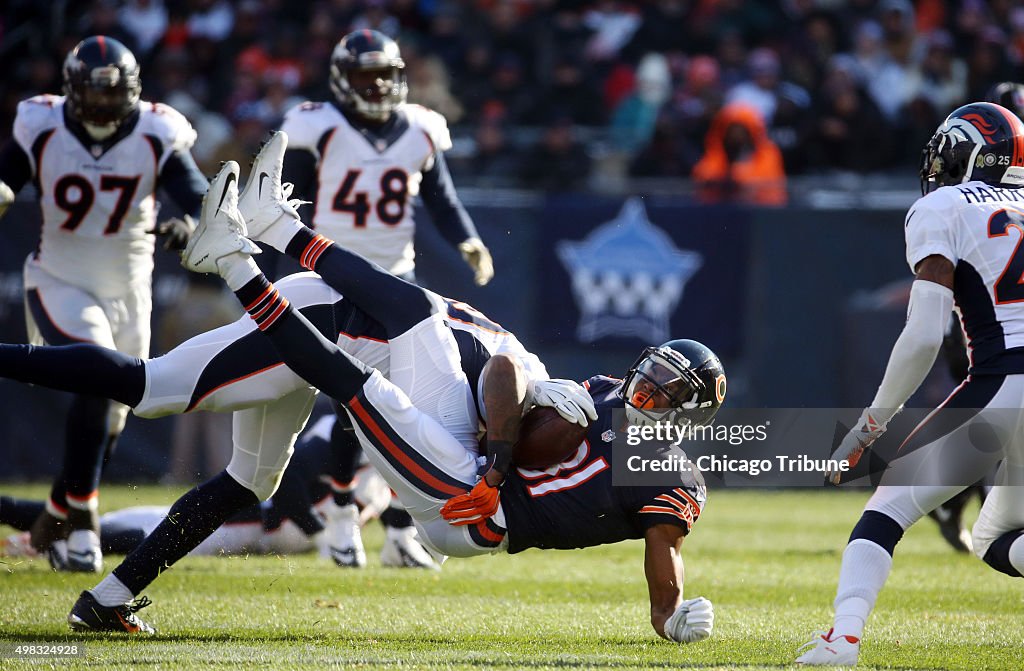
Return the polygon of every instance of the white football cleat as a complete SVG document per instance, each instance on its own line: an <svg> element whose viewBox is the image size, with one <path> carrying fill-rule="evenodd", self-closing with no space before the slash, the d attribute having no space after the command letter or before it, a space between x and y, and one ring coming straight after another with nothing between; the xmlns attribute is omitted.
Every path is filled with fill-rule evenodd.
<svg viewBox="0 0 1024 671"><path fill-rule="evenodd" d="M182 253L182 266L195 272L219 274L218 261L232 253L255 254L261 253L259 247L246 237L247 231L237 208L239 165L233 161L227 161L211 182L202 204L200 220L185 249Z"/></svg>
<svg viewBox="0 0 1024 671"><path fill-rule="evenodd" d="M800 648L798 652L804 651L795 661L797 665L820 666L856 666L859 654L860 639L852 636L837 635L833 638L833 630L831 629L827 632L816 632L814 638Z"/></svg>
<svg viewBox="0 0 1024 671"><path fill-rule="evenodd" d="M359 522L359 512L356 504L350 504L345 506L335 507L328 512L328 523L325 532L327 536L327 553L339 567L362 568L366 566L366 556L361 537Z"/></svg>
<svg viewBox="0 0 1024 671"><path fill-rule="evenodd" d="M45 552L48 560L53 570L58 571L68 571L67 560L67 539L54 541Z"/></svg>
<svg viewBox="0 0 1024 671"><path fill-rule="evenodd" d="M103 571L103 556L98 535L91 529L78 529L71 532L67 540L66 551L66 571L85 572L98 573Z"/></svg>
<svg viewBox="0 0 1024 671"><path fill-rule="evenodd" d="M417 540L417 532L415 527L393 528L389 526L386 530L386 538L380 554L381 564L386 567L407 568L415 568L435 570L440 570L441 566L437 563L426 549Z"/></svg>
<svg viewBox="0 0 1024 671"><path fill-rule="evenodd" d="M239 197L238 207L251 239L266 242L265 235L276 223L288 223L300 220L296 208L305 201L288 199L294 186L290 184L281 185L283 159L288 140L287 134L282 131L274 131L270 138L261 148L253 162L249 178Z"/></svg>

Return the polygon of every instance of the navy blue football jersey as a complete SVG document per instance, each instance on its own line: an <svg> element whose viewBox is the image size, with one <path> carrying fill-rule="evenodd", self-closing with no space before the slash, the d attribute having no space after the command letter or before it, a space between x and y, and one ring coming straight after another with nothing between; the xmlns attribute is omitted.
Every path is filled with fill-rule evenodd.
<svg viewBox="0 0 1024 671"><path fill-rule="evenodd" d="M590 424L585 440L571 459L543 471L518 468L508 475L501 489L501 500L507 526L508 553L516 553L532 547L543 549L575 549L641 538L650 526L667 523L678 525L688 534L706 502L706 488L699 478L687 486L681 479L679 486L612 486L612 446L616 435L625 432L625 417L623 412L624 402L620 392L623 381L603 376L594 376L584 383L594 400L599 418Z"/></svg>

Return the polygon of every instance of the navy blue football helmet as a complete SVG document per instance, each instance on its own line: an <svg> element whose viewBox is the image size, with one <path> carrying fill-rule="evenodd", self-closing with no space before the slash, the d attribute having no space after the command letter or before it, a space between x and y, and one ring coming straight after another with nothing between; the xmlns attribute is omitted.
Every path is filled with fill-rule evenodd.
<svg viewBox="0 0 1024 671"><path fill-rule="evenodd" d="M73 118L89 127L115 129L138 108L141 92L140 69L134 54L118 40L100 35L86 38L69 52L63 66L63 88L69 113Z"/></svg>
<svg viewBox="0 0 1024 671"><path fill-rule="evenodd" d="M408 89L405 71L405 65L396 42L382 33L372 30L359 30L345 36L336 46L332 54L330 72L330 86L342 107L371 122L382 123L388 120L396 108L406 100Z"/></svg>
<svg viewBox="0 0 1024 671"><path fill-rule="evenodd" d="M623 382L622 389L627 417L631 425L652 425L657 422L669 422L679 426L701 426L710 423L725 399L727 383L724 368L714 352L699 342L685 339L676 339L665 343L659 347L648 347L630 368Z"/></svg>
<svg viewBox="0 0 1024 671"><path fill-rule="evenodd" d="M950 114L938 128L923 150L920 174L922 194L926 194L939 187L973 181L982 181L989 185L1014 188L1024 186L1024 123L1011 111L995 103L976 102L961 107Z"/></svg>

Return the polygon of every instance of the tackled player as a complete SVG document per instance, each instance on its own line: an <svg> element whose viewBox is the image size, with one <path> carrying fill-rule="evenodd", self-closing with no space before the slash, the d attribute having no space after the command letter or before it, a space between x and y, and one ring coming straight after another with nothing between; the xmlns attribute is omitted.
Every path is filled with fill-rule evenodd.
<svg viewBox="0 0 1024 671"><path fill-rule="evenodd" d="M486 465L481 470L474 447L464 444L418 407L419 398L431 405L431 392L418 377L399 374L394 363L456 350L451 331L443 328L444 304L423 291L411 304L428 303L427 311L391 310L369 281L380 269L312 232L289 211L273 219L237 212L237 165L227 164L213 181L205 202L199 230L184 253L184 264L194 271L219 273L291 369L344 405L369 458L409 510L429 549L453 556L471 556L498 551L518 552L528 548L574 549L635 538L646 539L645 569L650 591L652 624L659 635L682 644L702 640L712 633L714 612L710 601L701 597L684 601L680 545L698 517L707 494L703 482L696 475L674 487L612 487L608 435L624 428L619 422L642 424L667 419L678 424L710 422L720 405L715 382L725 373L715 354L699 343L681 339L646 349L622 381L597 375L585 384L599 412L573 459L545 471L516 470L511 463L511 442L519 426L526 395L525 385L512 378L518 406L498 417L487 403L488 423L501 426L497 440L489 440ZM383 325L392 353L391 381L347 354L321 335L261 273L251 258L250 230L256 238L273 239L307 259L310 269L326 272L325 266L336 263L347 271L346 289L377 297L366 309ZM436 361L445 378L461 376L457 360Z"/></svg>

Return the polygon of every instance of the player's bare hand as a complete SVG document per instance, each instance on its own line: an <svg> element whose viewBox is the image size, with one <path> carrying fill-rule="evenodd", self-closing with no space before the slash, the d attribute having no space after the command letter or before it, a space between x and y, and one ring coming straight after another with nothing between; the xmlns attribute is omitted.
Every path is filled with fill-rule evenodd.
<svg viewBox="0 0 1024 671"><path fill-rule="evenodd" d="M526 406L535 405L553 407L566 421L578 424L584 427L589 426L589 421L597 419L597 412L590 394L579 384L572 380L558 379L531 381L527 385Z"/></svg>
<svg viewBox="0 0 1024 671"><path fill-rule="evenodd" d="M492 258L488 249L480 239L475 237L467 239L459 244L458 248L465 261L473 270L475 274L475 283L479 286L484 286L494 277L494 271Z"/></svg>
<svg viewBox="0 0 1024 671"><path fill-rule="evenodd" d="M440 511L441 517L453 525L458 526L478 523L491 517L497 512L499 501L499 487L490 484L485 475L474 487L470 492L449 499L442 507Z"/></svg>
<svg viewBox="0 0 1024 671"><path fill-rule="evenodd" d="M184 249L195 229L196 225L194 221L190 215L186 214L181 218L171 218L159 223L154 230L148 231L164 238L163 249L171 251L180 251Z"/></svg>

